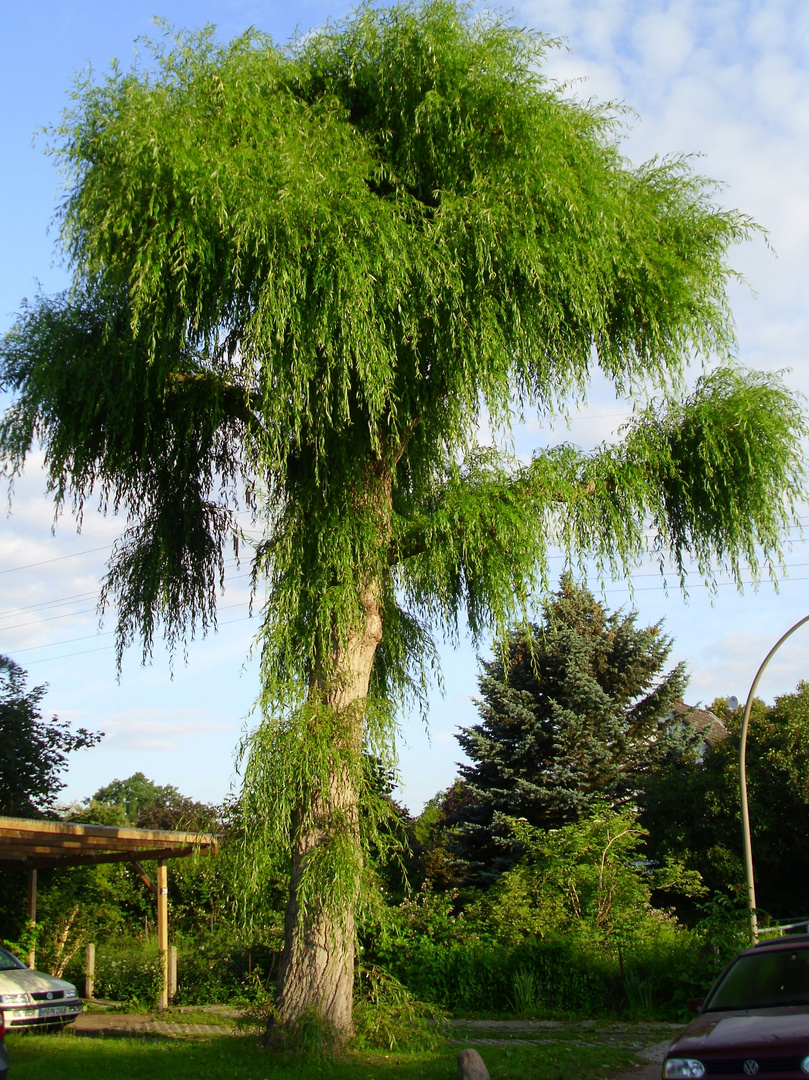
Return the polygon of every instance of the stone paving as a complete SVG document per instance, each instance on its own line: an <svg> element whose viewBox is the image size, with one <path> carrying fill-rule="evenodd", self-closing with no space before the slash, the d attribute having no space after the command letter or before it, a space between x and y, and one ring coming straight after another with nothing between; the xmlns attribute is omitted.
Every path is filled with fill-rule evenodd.
<svg viewBox="0 0 809 1080"><path fill-rule="evenodd" d="M98 1011L91 1009L82 1013L72 1026L72 1030L83 1036L120 1036L133 1035L157 1037L172 1039L202 1039L236 1034L238 1030L235 1023L240 1014L238 1010L215 1006L206 1008L172 1009L165 1013L128 1013L120 1011ZM199 1017L211 1018L207 1023Z"/></svg>
<svg viewBox="0 0 809 1080"><path fill-rule="evenodd" d="M661 1061L667 1046L682 1024L640 1022L636 1023L607 1023L595 1021L559 1021L523 1020L505 1021L460 1019L452 1021L454 1042L463 1041L472 1045L501 1045L528 1044L549 1045L563 1042L567 1045L591 1046L597 1043L630 1050L644 1060Z"/></svg>
<svg viewBox="0 0 809 1080"><path fill-rule="evenodd" d="M605 1023L597 1021L509 1021L465 1020L452 1020L453 1034L451 1042L457 1045L473 1046L485 1054L485 1046L522 1045L556 1045L563 1043L568 1046L591 1047L597 1043L630 1050L639 1061L635 1066L613 1076L610 1080L660 1080L662 1062L665 1052L675 1033L682 1028L682 1024L656 1023Z"/></svg>

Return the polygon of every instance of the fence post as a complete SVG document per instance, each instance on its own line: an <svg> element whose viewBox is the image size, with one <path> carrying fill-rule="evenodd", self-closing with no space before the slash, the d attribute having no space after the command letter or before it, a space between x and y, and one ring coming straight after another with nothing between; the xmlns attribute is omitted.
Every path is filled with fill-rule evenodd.
<svg viewBox="0 0 809 1080"><path fill-rule="evenodd" d="M36 934L37 888L37 869L30 869L28 876L28 889L27 893L28 913L28 919L27 928L32 932L31 944L27 959L29 968L34 970L36 963Z"/></svg>
<svg viewBox="0 0 809 1080"><path fill-rule="evenodd" d="M95 957L95 943L88 943L85 950L85 998L92 1001L94 997Z"/></svg>
<svg viewBox="0 0 809 1080"><path fill-rule="evenodd" d="M168 922L168 892L167 859L158 859L156 883L157 889L157 909L158 949L160 958L161 976L161 987L159 1011L164 1011L169 1005Z"/></svg>
<svg viewBox="0 0 809 1080"><path fill-rule="evenodd" d="M169 947L168 980L168 994L170 1003L177 994L177 963L178 959L177 952L177 948L174 944Z"/></svg>

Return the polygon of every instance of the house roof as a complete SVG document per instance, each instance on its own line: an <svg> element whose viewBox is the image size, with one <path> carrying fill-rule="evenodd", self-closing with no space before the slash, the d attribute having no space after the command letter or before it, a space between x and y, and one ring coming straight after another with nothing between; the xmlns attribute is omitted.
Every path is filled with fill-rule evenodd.
<svg viewBox="0 0 809 1080"><path fill-rule="evenodd" d="M673 704L672 709L674 715L690 726L701 735L706 743L712 747L723 741L728 737L729 733L724 723L714 714L708 710L696 708L680 700Z"/></svg>

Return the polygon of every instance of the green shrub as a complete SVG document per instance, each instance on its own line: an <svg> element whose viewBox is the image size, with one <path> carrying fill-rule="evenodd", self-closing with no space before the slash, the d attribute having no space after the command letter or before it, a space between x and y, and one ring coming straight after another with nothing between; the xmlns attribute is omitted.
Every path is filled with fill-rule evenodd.
<svg viewBox="0 0 809 1080"><path fill-rule="evenodd" d="M98 944L96 952L95 983L95 997L150 1008L156 1007L159 1002L161 986L161 968L156 939L152 936L139 939L121 939L112 943Z"/></svg>
<svg viewBox="0 0 809 1080"><path fill-rule="evenodd" d="M385 968L419 999L446 1007L456 1015L473 1013L530 1015L550 1017L631 1015L650 1019L679 1020L687 1017L687 998L704 994L734 949L719 948L707 941L699 928L690 931L660 913L648 912L632 934L606 940L570 933L544 937L535 934L501 940L487 934L487 928L458 916L448 929L444 913L438 916L445 933L433 936L423 924L424 910L391 912L391 925L366 944L365 958Z"/></svg>
<svg viewBox="0 0 809 1080"><path fill-rule="evenodd" d="M242 943L236 944L222 936L216 937L206 935L202 940L186 937L178 941L178 988L174 1003L181 1005L199 1005L228 1003L248 1005L263 999L273 987L277 970L278 953L257 946L248 950Z"/></svg>
<svg viewBox="0 0 809 1080"><path fill-rule="evenodd" d="M178 987L172 1003L178 1005L234 1004L247 1005L264 999L273 986L277 964L277 953L256 946L249 950L242 945L229 943L225 938L208 935L200 941L178 935L173 942L178 948ZM97 943L95 983L95 997L153 1009L160 1000L161 969L155 936L142 936ZM76 955L64 974L82 990L84 983L84 955Z"/></svg>
<svg viewBox="0 0 809 1080"><path fill-rule="evenodd" d="M391 1051L414 1050L434 1050L445 1041L447 1030L447 1016L443 1009L420 1001L396 978L378 966L358 966L355 993L354 1019L356 1032L355 1041L356 1048L386 1049Z"/></svg>
<svg viewBox="0 0 809 1080"><path fill-rule="evenodd" d="M538 1009L538 988L534 972L523 968L516 972L513 977L513 996L510 1003L516 1015L523 1017L533 1017Z"/></svg>

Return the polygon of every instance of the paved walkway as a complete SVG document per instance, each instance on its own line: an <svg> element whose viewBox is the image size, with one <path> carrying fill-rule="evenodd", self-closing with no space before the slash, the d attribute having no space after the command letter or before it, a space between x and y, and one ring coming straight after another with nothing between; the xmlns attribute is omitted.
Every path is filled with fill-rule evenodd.
<svg viewBox="0 0 809 1080"><path fill-rule="evenodd" d="M71 1027L76 1033L85 1036L114 1036L141 1035L174 1039L195 1039L217 1037L234 1034L238 1031L233 1022L241 1015L239 1010L218 1006L170 1009L167 1013L129 1013L120 1011L102 1012L91 1009L82 1013Z"/></svg>
<svg viewBox="0 0 809 1080"><path fill-rule="evenodd" d="M670 1041L682 1025L666 1023L607 1023L596 1021L473 1021L460 1019L452 1021L453 1031L452 1042L458 1045L474 1046L485 1056L484 1047L498 1045L549 1045L563 1043L568 1046L592 1047L596 1043L631 1051L639 1061L637 1065L614 1076L611 1080L660 1080L660 1066Z"/></svg>

